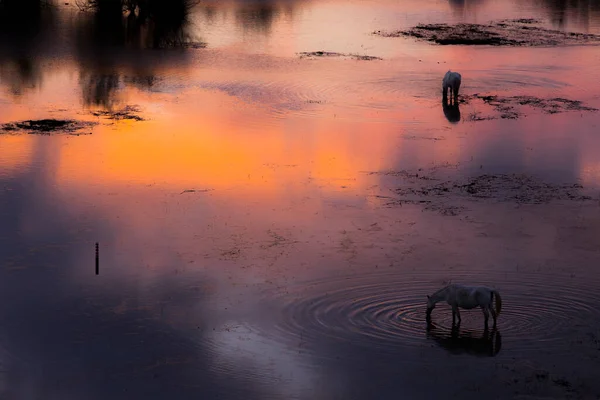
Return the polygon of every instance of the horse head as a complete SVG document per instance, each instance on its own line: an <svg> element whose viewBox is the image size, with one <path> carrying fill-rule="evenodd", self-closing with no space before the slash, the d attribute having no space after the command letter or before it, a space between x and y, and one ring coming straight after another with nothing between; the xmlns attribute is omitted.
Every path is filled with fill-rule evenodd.
<svg viewBox="0 0 600 400"><path fill-rule="evenodd" d="M427 318L430 318L431 316L432 311L435 307L436 304L431 297L432 296L427 295L427 303L426 314Z"/></svg>

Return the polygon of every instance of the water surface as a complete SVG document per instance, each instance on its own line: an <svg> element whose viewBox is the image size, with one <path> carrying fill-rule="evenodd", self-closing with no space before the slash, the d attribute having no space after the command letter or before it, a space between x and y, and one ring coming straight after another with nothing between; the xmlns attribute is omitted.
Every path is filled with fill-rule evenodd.
<svg viewBox="0 0 600 400"><path fill-rule="evenodd" d="M597 47L585 46L530 48L436 46L406 38L381 38L371 31L404 29L420 23L478 23L507 18L540 18L548 28L600 34L599 6L594 2L508 1L289 1L204 2L192 9L184 36L198 45L172 49L162 46L178 38L171 30L128 24L127 20L80 12L72 4L40 9L18 24L2 24L0 51L0 124L44 118L72 119L96 123L76 134L0 133L0 394L7 399L185 398L364 399L457 397L462 398L572 397L591 398L598 393L600 273L600 198L599 113L584 110L552 114L528 107L518 119L472 120L494 112L481 102L460 103L460 121L449 121L440 98L441 77L449 68L463 73L463 95L561 97L600 109ZM425 297L450 281L494 286L502 293L503 306L496 331L484 331L481 311L464 311L460 331L452 330L450 309L440 304L433 314L433 330L425 324ZM325 51L381 57L371 61L343 57L299 58L298 52ZM500 189L460 190L483 174L503 183ZM109 117L129 106L141 120ZM95 276L94 243L100 247L100 274ZM26 17L4 14L5 21Z"/></svg>

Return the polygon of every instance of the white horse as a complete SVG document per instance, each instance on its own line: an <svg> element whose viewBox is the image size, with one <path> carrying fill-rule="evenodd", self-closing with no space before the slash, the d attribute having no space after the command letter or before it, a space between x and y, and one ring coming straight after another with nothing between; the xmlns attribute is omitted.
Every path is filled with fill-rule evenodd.
<svg viewBox="0 0 600 400"><path fill-rule="evenodd" d="M501 296L497 290L486 287L480 286L467 286L456 284L450 284L430 295L427 296L427 319L429 320L437 302L446 301L452 308L453 324L457 316L459 325L461 320L459 308L470 309L481 307L485 318L485 323L487 327L490 312L494 321L494 326L496 326L497 317L500 313L502 304ZM492 305L495 296L495 311Z"/></svg>
<svg viewBox="0 0 600 400"><path fill-rule="evenodd" d="M456 101L458 98L459 91L461 84L462 78L460 73L448 70L443 79L442 85L443 95L443 99L447 98L447 93L449 88Z"/></svg>

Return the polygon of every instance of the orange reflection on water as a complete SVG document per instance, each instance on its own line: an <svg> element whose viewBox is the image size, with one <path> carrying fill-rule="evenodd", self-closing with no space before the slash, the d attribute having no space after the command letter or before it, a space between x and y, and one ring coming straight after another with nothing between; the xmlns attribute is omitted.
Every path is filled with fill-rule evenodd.
<svg viewBox="0 0 600 400"><path fill-rule="evenodd" d="M34 137L21 135L19 136L15 136L3 135L0 139L0 150L1 154L0 159L0 175L6 174L10 174L21 171L30 165L32 161L34 150Z"/></svg>
<svg viewBox="0 0 600 400"><path fill-rule="evenodd" d="M244 185L251 192L274 193L289 190L289 186L305 185L312 178L324 189L331 185L335 191L342 185L348 188L364 189L368 183L356 171L380 169L390 149L389 129L383 124L359 124L341 123L323 118L303 125L304 117L290 116L283 119L265 116L262 108L247 105L241 108L239 102L221 93L198 91L188 96L195 102L164 103L162 112L145 122L118 122L112 126L98 126L92 136L75 138L61 148L60 166L56 176L59 181L88 182L91 177L107 186L125 184L157 184L177 190L210 188L221 189ZM294 125L300 127L301 132L289 127Z"/></svg>

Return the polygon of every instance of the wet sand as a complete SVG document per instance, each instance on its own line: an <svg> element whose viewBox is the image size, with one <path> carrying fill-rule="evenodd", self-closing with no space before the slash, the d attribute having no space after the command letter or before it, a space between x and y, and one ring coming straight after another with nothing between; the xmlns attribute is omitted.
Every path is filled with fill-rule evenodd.
<svg viewBox="0 0 600 400"><path fill-rule="evenodd" d="M0 133L0 395L7 399L201 398L262 399L598 398L600 362L600 176L597 50L589 46L533 49L474 46L434 46L409 39L372 36L373 30L404 30L421 23L477 23L472 7L485 19L537 18L549 28L600 34L600 15L590 7L587 26L576 8L563 10L563 26L552 18L560 11L544 3L396 3L383 0L375 2L205 3L196 10L189 40L206 43L206 48L140 49L130 40L96 43L93 31L76 31L81 40L54 40L43 34L18 51L6 45L0 49L0 125L44 120L81 122L92 135L32 135L28 129ZM482 311L463 311L460 330L452 329L450 307L441 304L434 310L430 330L425 320L426 296L451 281L497 287L503 302L496 330L484 331ZM460 71L464 79L458 109L441 105L441 78L448 69ZM62 38L87 25L44 24L43 29L64 29ZM95 274L95 242L99 242L99 275ZM508 104L519 118L501 116ZM550 99L568 99L582 103L546 103ZM32 64L18 63L22 54L28 54ZM382 60L355 59L353 55L378 57Z"/></svg>

